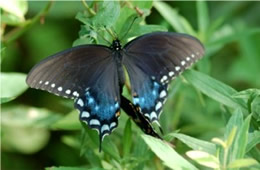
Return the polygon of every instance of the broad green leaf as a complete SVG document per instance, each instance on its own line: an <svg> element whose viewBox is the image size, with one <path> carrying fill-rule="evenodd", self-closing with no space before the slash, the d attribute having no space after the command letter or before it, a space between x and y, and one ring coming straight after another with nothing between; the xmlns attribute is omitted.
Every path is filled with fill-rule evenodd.
<svg viewBox="0 0 260 170"><path fill-rule="evenodd" d="M10 101L14 99L25 91L28 87L26 83L25 84L26 75L21 73L1 73L1 81L0 79L1 85L1 103L4 103Z"/></svg>
<svg viewBox="0 0 260 170"><path fill-rule="evenodd" d="M206 40L207 32L209 25L210 22L209 17L207 3L206 1L198 1L196 2L197 8L198 25L199 29L200 36L203 42L203 40Z"/></svg>
<svg viewBox="0 0 260 170"><path fill-rule="evenodd" d="M198 163L207 167L214 168L214 169L219 168L219 162L217 158L215 156L210 154L206 152L200 151L196 151L197 150L193 151L189 151L185 154L189 157Z"/></svg>
<svg viewBox="0 0 260 170"><path fill-rule="evenodd" d="M216 145L210 142L205 141L198 139L182 134L174 133L170 133L172 134L168 134L177 138L187 145L188 146L194 150L197 150L206 152L210 154L216 154Z"/></svg>
<svg viewBox="0 0 260 170"><path fill-rule="evenodd" d="M50 133L47 129L38 127L30 126L32 127L22 126L12 126L4 124L4 126L2 123L1 128L1 134L2 132L1 139L1 148L6 151L13 152L17 152L25 154L33 154L39 151L46 146L48 142L50 137Z"/></svg>
<svg viewBox="0 0 260 170"><path fill-rule="evenodd" d="M64 117L56 122L51 126L52 129L57 130L57 129L62 130L78 130L82 128L81 123L80 125L80 121L78 117L79 117L79 113L76 110L72 111L72 112L68 114Z"/></svg>
<svg viewBox="0 0 260 170"><path fill-rule="evenodd" d="M28 3L27 1L13 0L3 0L1 1L0 2L0 8L1 8L6 11L18 17L22 21L24 21L24 16L28 9Z"/></svg>
<svg viewBox="0 0 260 170"><path fill-rule="evenodd" d="M41 109L30 107L19 105L9 107L2 107L1 119L2 147L10 151L16 151L28 154L29 153L33 153L37 152L45 146L48 142L50 135L49 131L47 129L52 123L58 120L60 116L49 111L45 109Z"/></svg>
<svg viewBox="0 0 260 170"><path fill-rule="evenodd" d="M258 144L260 144L260 131L254 131L253 133L249 133L248 136L248 140L246 150L247 153L249 151Z"/></svg>
<svg viewBox="0 0 260 170"><path fill-rule="evenodd" d="M120 14L120 5L118 1L105 1L103 2L99 2L99 9L97 13L92 19L92 20L95 25L103 27L104 26L109 27L113 25L117 20Z"/></svg>
<svg viewBox="0 0 260 170"><path fill-rule="evenodd" d="M243 100L231 97L234 94L238 92L231 87L209 76L199 72L192 70L188 70L183 73L184 76L189 82L203 93L213 99L227 106L234 108L238 108L238 107L245 110L246 108L246 104Z"/></svg>
<svg viewBox="0 0 260 170"><path fill-rule="evenodd" d="M242 168L249 167L255 165L259 164L258 163L256 160L249 158L245 158L247 159L238 159L231 162L228 166L228 168Z"/></svg>
<svg viewBox="0 0 260 170"><path fill-rule="evenodd" d="M132 144L132 132L131 119L128 119L128 120L125 126L123 138L123 148L124 156L127 156L130 152Z"/></svg>
<svg viewBox="0 0 260 170"><path fill-rule="evenodd" d="M169 144L159 139L146 135L142 135L142 137L147 144L152 150L165 164L167 166L172 169L179 169L177 170L186 169L192 170L194 169L198 169L182 157L173 149L169 146Z"/></svg>
<svg viewBox="0 0 260 170"><path fill-rule="evenodd" d="M190 34L192 35L196 35L195 31L194 31L189 23L185 18L178 14L177 10L175 9L174 9L164 2L155 1L154 4L154 6L159 13L164 17L177 32Z"/></svg>

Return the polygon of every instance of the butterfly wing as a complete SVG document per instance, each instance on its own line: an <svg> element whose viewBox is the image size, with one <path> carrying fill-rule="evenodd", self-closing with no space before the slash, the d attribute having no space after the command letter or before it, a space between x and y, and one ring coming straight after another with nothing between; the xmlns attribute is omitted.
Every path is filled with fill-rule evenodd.
<svg viewBox="0 0 260 170"><path fill-rule="evenodd" d="M106 46L92 45L85 45L72 48L49 57L42 61L31 70L27 77L26 83L33 88L45 90L63 97L75 98L75 106L80 112L80 119L91 127L97 129L100 135L101 140L105 134L109 134L113 129L117 127L117 117L119 114L120 98L117 71L113 56L113 52Z"/></svg>
<svg viewBox="0 0 260 170"><path fill-rule="evenodd" d="M130 78L132 92L133 102L136 106L140 107L143 114L151 122L158 122L159 117L162 110L162 107L166 100L167 94L168 83L183 71L189 67L204 55L204 49L200 41L193 37L185 34L162 32L157 32L144 35L128 43L124 48L124 57L123 64L125 65Z"/></svg>

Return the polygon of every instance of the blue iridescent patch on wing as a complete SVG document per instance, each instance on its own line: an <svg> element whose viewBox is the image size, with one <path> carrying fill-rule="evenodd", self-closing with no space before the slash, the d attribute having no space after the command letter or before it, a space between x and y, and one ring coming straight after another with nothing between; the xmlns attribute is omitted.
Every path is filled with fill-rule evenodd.
<svg viewBox="0 0 260 170"><path fill-rule="evenodd" d="M75 106L80 112L80 120L85 123L89 125L92 128L96 129L99 133L102 139L106 135L111 133L113 129L117 128L117 119L120 114L119 109L120 111L120 105L118 101L116 99L109 96L104 93L99 93L92 91L89 89L87 89L84 95L79 97L75 101Z"/></svg>
<svg viewBox="0 0 260 170"><path fill-rule="evenodd" d="M151 121L149 122L158 121L160 114L162 110L162 107L166 100L167 94L167 84L163 84L151 79L149 81L143 82L142 86L139 90L138 88L138 92L135 92L133 96L133 103L141 108L142 113Z"/></svg>

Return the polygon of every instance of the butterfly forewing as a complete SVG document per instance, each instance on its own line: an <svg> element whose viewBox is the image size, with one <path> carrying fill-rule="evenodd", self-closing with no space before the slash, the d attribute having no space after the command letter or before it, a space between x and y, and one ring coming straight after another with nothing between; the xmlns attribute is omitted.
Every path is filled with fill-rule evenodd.
<svg viewBox="0 0 260 170"><path fill-rule="evenodd" d="M117 125L117 117L119 116L120 100L117 68L113 56L113 51L108 48L108 47L96 45L87 45L72 48L63 52L61 52L47 58L34 67L30 72L26 80L28 85L33 88L45 90L60 96L72 98L75 98L75 106L80 112L80 119L91 127L97 129L102 139L105 134L109 134Z"/></svg>
<svg viewBox="0 0 260 170"><path fill-rule="evenodd" d="M125 46L124 59L123 61L129 74L131 85L133 99L133 103L141 108L142 112L151 122L158 121L159 116L167 97L167 89L169 82L199 59L204 55L204 49L201 43L195 38L185 34L170 33L164 32L157 32L144 35L130 42Z"/></svg>

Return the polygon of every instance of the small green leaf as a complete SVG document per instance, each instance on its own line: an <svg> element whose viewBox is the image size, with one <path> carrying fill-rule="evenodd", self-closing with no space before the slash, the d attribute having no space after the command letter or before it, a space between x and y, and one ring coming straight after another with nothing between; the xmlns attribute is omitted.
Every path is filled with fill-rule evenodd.
<svg viewBox="0 0 260 170"><path fill-rule="evenodd" d="M123 149L124 155L127 156L130 152L132 144L132 134L131 119L128 119L128 121L126 123L124 131L123 140L123 146L124 144Z"/></svg>
<svg viewBox="0 0 260 170"><path fill-rule="evenodd" d="M200 151L189 151L185 154L189 157L198 163L207 167L214 168L214 169L219 168L219 162L217 158L213 155L210 154L206 152Z"/></svg>
<svg viewBox="0 0 260 170"><path fill-rule="evenodd" d="M255 165L259 164L258 163L256 160L249 158L245 159L238 159L231 162L228 166L228 168L242 168L249 167Z"/></svg>
<svg viewBox="0 0 260 170"><path fill-rule="evenodd" d="M246 109L246 104L243 100L231 97L234 94L238 92L231 87L227 85L200 72L199 72L192 70L188 70L183 73L184 76L189 82L203 93L208 96L225 105L231 107L236 108L238 107L242 109Z"/></svg>
<svg viewBox="0 0 260 170"><path fill-rule="evenodd" d="M198 169L182 157L173 149L169 146L169 144L159 139L146 135L142 135L142 137L147 144L158 157L163 161L164 161L165 165L172 169L187 169L191 170Z"/></svg>
<svg viewBox="0 0 260 170"><path fill-rule="evenodd" d="M197 150L206 152L210 154L216 154L216 145L210 142L205 141L198 139L182 134L174 133L170 133L172 134L168 134L177 138L187 145L188 146L194 150Z"/></svg>
<svg viewBox="0 0 260 170"><path fill-rule="evenodd" d="M1 104L12 100L14 99L25 91L28 87L26 83L25 84L26 74L18 73L1 73L1 80L0 80L2 84L1 85Z"/></svg>
<svg viewBox="0 0 260 170"><path fill-rule="evenodd" d="M55 130L59 129L60 131L60 129L65 130L78 130L82 128L82 127L79 120L78 116L78 112L75 110L71 112L64 117L53 124L52 124L51 128Z"/></svg>
<svg viewBox="0 0 260 170"><path fill-rule="evenodd" d="M237 127L235 126L234 126L231 131L228 137L226 142L227 146L227 149L233 144L235 136L236 136L237 131Z"/></svg>

